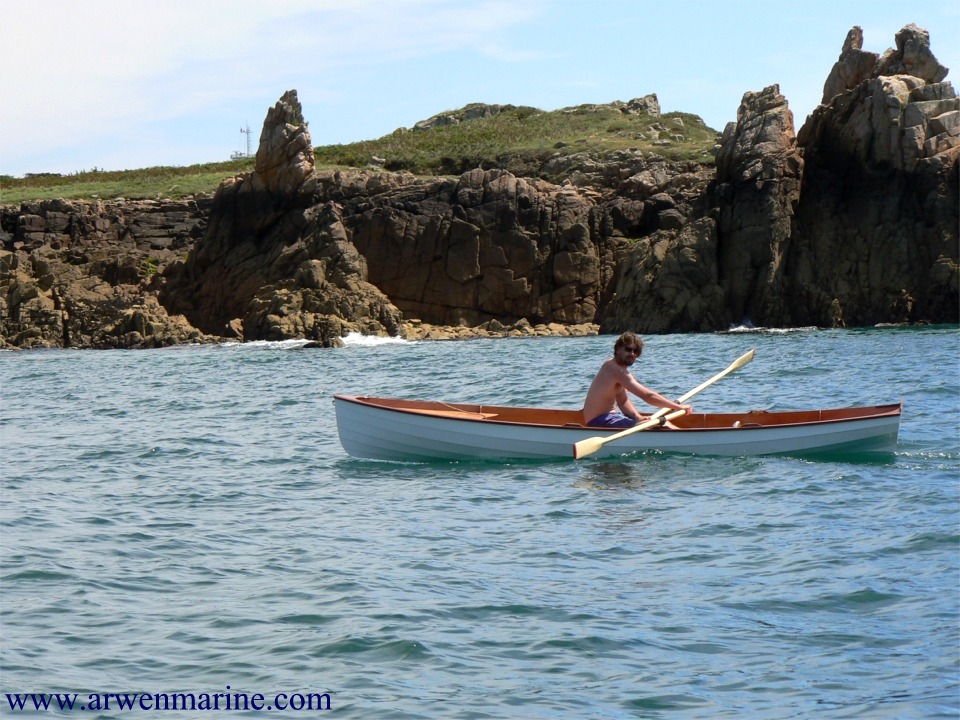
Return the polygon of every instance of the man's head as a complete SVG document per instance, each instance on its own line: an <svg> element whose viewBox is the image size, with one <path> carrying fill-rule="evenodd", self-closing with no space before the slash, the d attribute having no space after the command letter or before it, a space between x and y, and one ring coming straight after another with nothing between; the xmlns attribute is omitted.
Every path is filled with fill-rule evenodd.
<svg viewBox="0 0 960 720"><path fill-rule="evenodd" d="M620 364L627 365L631 365L639 358L642 353L644 344L642 339L633 332L625 332L616 340L614 348L614 357Z"/></svg>

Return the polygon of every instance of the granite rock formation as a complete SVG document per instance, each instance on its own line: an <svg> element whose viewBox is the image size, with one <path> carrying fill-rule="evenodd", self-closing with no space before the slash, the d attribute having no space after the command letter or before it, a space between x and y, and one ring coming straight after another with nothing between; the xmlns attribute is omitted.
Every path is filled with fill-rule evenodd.
<svg viewBox="0 0 960 720"><path fill-rule="evenodd" d="M180 342L304 338L320 346L335 346L346 331L438 339L485 335L579 334L634 329L645 333L723 330L733 325L844 327L894 322L957 322L960 318L960 262L958 258L960 103L922 29L907 25L884 55L864 52L860 28L851 29L824 87L824 100L796 133L789 105L776 86L744 94L737 118L719 137L715 166L673 161L632 150L607 155L567 154L547 160L551 182L499 169L469 169L455 177L428 178L383 171L317 171L310 138L295 91L287 92L266 115L254 170L224 181L212 200L29 203L0 211L0 342L11 346L152 347ZM620 105L623 112L660 113L655 95ZM504 107L475 105L473 112L490 114Z"/></svg>
<svg viewBox="0 0 960 720"><path fill-rule="evenodd" d="M713 173L697 164L657 161L640 163L643 170L622 180L619 191L603 193L589 187L559 186L542 180L518 178L507 171L474 169L454 179L424 179L402 174L338 173L321 174L318 197L339 207L351 242L366 260L369 281L382 290L407 317L444 325L474 325L488 321L574 324L595 323L611 300L615 280L637 243L652 231L681 228Z"/></svg>
<svg viewBox="0 0 960 720"><path fill-rule="evenodd" d="M344 223L357 250L366 258L370 281L385 293L407 316L445 325L476 325L494 319L511 323L523 318L533 322L580 324L594 321L597 301L611 262L591 235L593 202L573 188L563 188L536 180L524 180L504 171L476 169L455 179L419 180L411 176L373 177L332 175L323 184L323 196L333 199L343 208Z"/></svg>
<svg viewBox="0 0 960 720"><path fill-rule="evenodd" d="M639 329L646 332L721 329L732 324L785 327L807 326L836 327L912 322L956 322L960 319L958 249L960 126L960 103L943 69L930 52L927 32L909 25L897 34L896 47L881 56L863 51L860 27L850 31L840 56L825 85L824 100L794 137L792 113L777 86L744 95L737 121L725 128L717 158L717 175L708 192L706 214L691 221L676 237L647 238L618 278L616 301L602 320L601 330Z"/></svg>
<svg viewBox="0 0 960 720"><path fill-rule="evenodd" d="M703 331L722 329L752 315L774 317L780 312L783 297L782 256L791 234L790 212L798 197L803 161L795 145L792 114L776 85L758 93L746 93L738 112L738 122L727 124L716 159L716 175L707 188L697 188L711 200L701 216L677 227L669 226L644 238L618 278L616 297L600 329L609 332L632 328L642 332Z"/></svg>
<svg viewBox="0 0 960 720"><path fill-rule="evenodd" d="M156 300L164 268L180 259L203 233L209 208L209 201L160 202L156 201L72 202L56 200L25 204L16 210L4 207L0 216L4 241L0 256L0 346L35 347L144 348L211 340L181 316L169 314Z"/></svg>
<svg viewBox="0 0 960 720"><path fill-rule="evenodd" d="M186 262L169 267L165 273L166 283L159 300L174 313L182 313L204 332L247 340L275 340L303 337L324 345L336 345L347 331L398 335L402 315L383 293L366 281L366 263L347 236L335 204L314 201L318 183L310 137L295 90L288 92L270 109L265 120L253 172L223 182L216 193L206 234Z"/></svg>
<svg viewBox="0 0 960 720"><path fill-rule="evenodd" d="M456 178L419 178L407 173L315 171L296 94L291 91L267 114L255 172L224 182L215 197L207 233L185 264L169 267L160 300L173 312L185 314L203 332L233 335L246 340L304 337L323 341L348 331L414 335L421 324L477 328L495 321L502 327L547 326L588 326L595 323L613 277L629 252L630 238L662 224L680 226L687 208L678 189L676 202L666 191L695 175L704 186L710 174L701 168L633 157L622 196L611 196L608 203L594 190L521 178L502 170L471 170ZM651 101L625 105L632 112L651 112ZM651 192L656 196L650 204L634 198Z"/></svg>
<svg viewBox="0 0 960 720"><path fill-rule="evenodd" d="M833 95L808 118L797 138L805 163L788 262L789 300L784 320L798 325L859 326L885 322L958 322L959 316L958 219L960 215L960 183L957 176L960 157L960 102L950 82L943 82L948 71L931 55L927 32L911 25L897 33L895 48L876 58L873 70L856 84ZM854 28L832 74L861 54L858 28ZM825 99L837 88L825 87Z"/></svg>

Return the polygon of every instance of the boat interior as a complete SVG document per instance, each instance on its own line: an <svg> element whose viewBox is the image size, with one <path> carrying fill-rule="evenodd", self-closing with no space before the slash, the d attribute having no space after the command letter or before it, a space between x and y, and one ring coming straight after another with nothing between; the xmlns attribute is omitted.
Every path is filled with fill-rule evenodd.
<svg viewBox="0 0 960 720"><path fill-rule="evenodd" d="M580 410L572 410L484 405L338 395L339 399L397 411L469 421L487 421L558 427L586 427ZM695 413L674 418L670 421L679 429L759 428L798 424L805 424L899 415L902 410L902 403L875 406L791 411L757 410L735 413Z"/></svg>

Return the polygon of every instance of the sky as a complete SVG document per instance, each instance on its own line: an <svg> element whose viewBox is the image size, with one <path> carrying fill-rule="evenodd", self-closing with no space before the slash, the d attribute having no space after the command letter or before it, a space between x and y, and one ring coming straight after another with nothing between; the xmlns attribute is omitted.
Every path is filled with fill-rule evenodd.
<svg viewBox="0 0 960 720"><path fill-rule="evenodd" d="M375 139L436 114L475 102L534 106L544 110L657 95L663 112L679 111L698 115L718 132L735 117L743 94L778 84L800 126L821 100L823 85L852 26L862 26L865 50L880 53L895 45L895 33L911 22L929 31L933 54L952 71L946 78L958 89L955 73L960 75L960 0L794 0L270 0L2 0L0 58L0 174L73 173L95 169L120 170L226 161L233 152L245 152L248 136L255 153L266 112L288 89L296 89L315 146Z"/></svg>

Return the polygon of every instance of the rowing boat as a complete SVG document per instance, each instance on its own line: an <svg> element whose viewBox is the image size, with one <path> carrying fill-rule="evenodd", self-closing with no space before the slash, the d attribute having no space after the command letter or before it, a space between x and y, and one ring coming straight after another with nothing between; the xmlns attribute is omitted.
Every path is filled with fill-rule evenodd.
<svg viewBox="0 0 960 720"><path fill-rule="evenodd" d="M333 397L340 440L348 455L361 458L401 461L485 459L545 459L573 458L573 445L589 438L606 437L619 431L584 426L581 410L512 407L366 397L338 394ZM605 444L594 453L600 458L645 451L727 456L836 454L841 453L892 453L896 448L902 403L876 406L792 411L753 410L739 413L688 414L672 420L677 428L661 427L641 431Z"/></svg>

